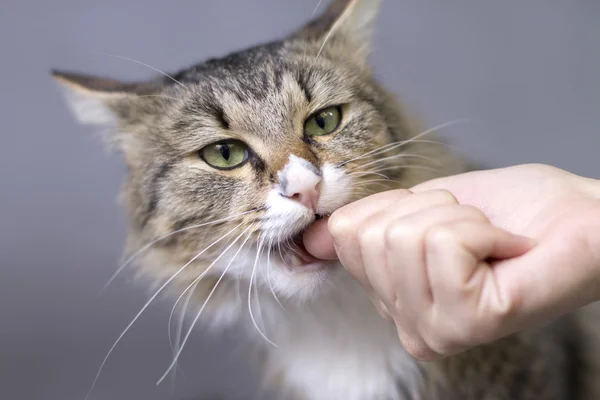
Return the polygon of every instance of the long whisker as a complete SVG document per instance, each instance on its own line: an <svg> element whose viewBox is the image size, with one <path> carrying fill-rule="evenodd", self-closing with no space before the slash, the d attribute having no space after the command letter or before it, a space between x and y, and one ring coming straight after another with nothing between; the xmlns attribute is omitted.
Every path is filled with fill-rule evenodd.
<svg viewBox="0 0 600 400"><path fill-rule="evenodd" d="M358 171L356 172L349 173L346 175L353 176L361 176L370 174L379 176L386 179L391 179L391 178L383 174L376 172L362 171Z"/></svg>
<svg viewBox="0 0 600 400"><path fill-rule="evenodd" d="M255 261L250 280L248 294L248 306L250 317L256 329L263 338L269 343L275 347L278 346L268 338L261 330L258 326L254 317L252 310L251 300L252 288L258 262L262 249L263 242L261 241L258 249Z"/></svg>
<svg viewBox="0 0 600 400"><path fill-rule="evenodd" d="M159 73L168 78L174 82L187 90L192 91L189 87L184 85L184 84L177 80L173 77L165 72L157 68L137 60L130 58L113 54L101 52L97 52L95 53L101 54L107 56L113 57L128 61L133 62L151 69L158 73Z"/></svg>
<svg viewBox="0 0 600 400"><path fill-rule="evenodd" d="M366 157L372 155L380 154L397 148L411 143L433 143L444 144L436 141L431 141L419 140L419 138L456 124L470 122L466 119L457 119L448 122L437 125L431 128L426 130L415 136L409 139L403 141L391 143L387 144L375 149L365 153L358 157L345 161L339 165L342 166L349 163Z"/></svg>
<svg viewBox="0 0 600 400"><path fill-rule="evenodd" d="M374 183L377 183L383 186L388 186L390 182L395 182L400 184L400 182L399 181L395 181L384 179L371 179L373 180L369 180L358 182L358 184L366 185ZM386 184L382 183L385 182Z"/></svg>
<svg viewBox="0 0 600 400"><path fill-rule="evenodd" d="M420 169L438 173L441 171L438 169L427 166L419 165L395 165L397 166L392 166L378 169L374 170L377 172L383 172L392 170L403 169Z"/></svg>
<svg viewBox="0 0 600 400"><path fill-rule="evenodd" d="M230 222L242 216L258 211L259 209L254 209L236 215L221 219L187 227L171 232L153 240L141 248L128 258L118 269L104 286L101 293L105 291L124 269L142 253L147 250L155 244L176 234L187 231L225 222Z"/></svg>
<svg viewBox="0 0 600 400"><path fill-rule="evenodd" d="M258 316L263 327L264 330L265 328L265 323L263 318L262 311L260 303L260 294L258 291L258 284L256 280L254 282L254 291L256 298L257 308L258 312ZM260 243L259 250L261 246L262 247L263 242ZM251 279L251 289L252 287L252 277ZM262 269L259 266L258 269Z"/></svg>
<svg viewBox="0 0 600 400"><path fill-rule="evenodd" d="M423 159L427 161L434 162L439 164L439 162L437 162L428 157L416 154L406 154L400 153L402 154L398 154L386 157L369 162L358 166L354 169L363 168L365 168L375 164L395 159L402 158L416 158Z"/></svg>
<svg viewBox="0 0 600 400"><path fill-rule="evenodd" d="M192 281L180 295L175 302L170 313L168 324L169 328L168 330L169 342L172 343L171 338L171 329L170 329L172 318L175 312L177 304L181 301L182 297L188 292L193 293L202 279L208 274L213 267L224 254L244 235L247 231L253 227L252 225L243 231L235 238L233 242L226 247L217 258L215 258L211 264L196 278Z"/></svg>
<svg viewBox="0 0 600 400"><path fill-rule="evenodd" d="M209 249L231 234L243 224L241 223L215 241L195 256L188 262L171 276L151 297L119 336L109 350L102 362L89 391L84 400L87 400L92 392L103 368L116 346L142 314L169 283L175 279L184 269Z"/></svg>
<svg viewBox="0 0 600 400"><path fill-rule="evenodd" d="M186 343L190 336L195 325L200 317L202 312L205 308L214 293L230 267L237 256L242 249L251 237L250 233L236 252L213 287L211 291L204 302L199 311L196 315L181 344L181 346L178 350L173 360L165 372L156 383L158 386L166 378L172 369L176 364ZM252 227L251 225L246 231Z"/></svg>
<svg viewBox="0 0 600 400"><path fill-rule="evenodd" d="M278 242L277 245L279 254L282 261L288 268L291 268L287 263L284 258L282 254L281 247L282 242Z"/></svg>
<svg viewBox="0 0 600 400"><path fill-rule="evenodd" d="M270 276L271 265L270 264L270 259L273 239L270 240L267 252L267 279L268 285L272 294L274 298L278 304L283 310L287 312L287 311L278 298L274 290Z"/></svg>
<svg viewBox="0 0 600 400"><path fill-rule="evenodd" d="M176 350L180 348L180 343L182 331L188 306L194 293L195 288L188 292L181 311L180 310L179 317L177 323L177 327L175 344L172 343L170 326L174 308L173 308L169 317L169 321L168 323L169 327L168 332L170 345L173 357L175 356ZM174 371L172 384L175 389L176 371ZM181 370L178 364L177 369ZM176 302L174 306L175 308L177 303Z"/></svg>
<svg viewBox="0 0 600 400"><path fill-rule="evenodd" d="M310 20L311 22L314 18L319 8L322 3L323 0L319 0L311 16Z"/></svg>

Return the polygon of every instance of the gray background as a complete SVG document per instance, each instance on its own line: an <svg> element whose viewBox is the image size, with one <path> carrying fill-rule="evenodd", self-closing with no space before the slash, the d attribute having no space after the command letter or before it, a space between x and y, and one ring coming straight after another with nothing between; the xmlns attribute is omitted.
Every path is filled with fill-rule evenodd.
<svg viewBox="0 0 600 400"><path fill-rule="evenodd" d="M59 0L45 1L3 0L0 5L0 242L0 399L83 399L104 354L147 298L145 289L120 278L101 298L97 293L117 266L124 234L123 217L114 200L124 171L119 156L109 156L90 129L75 124L47 72L53 66L127 78L149 77L153 72L139 65L95 53L106 52L138 59L168 72L200 60L282 35L309 18L317 0L121 0L108 1ZM507 0L499 1L453 0L385 0L373 60L377 74L431 126L466 116L474 122L445 130L446 137L475 159L496 166L535 161L553 164L581 174L598 177L600 86L600 2L593 0ZM157 304L130 331L107 364L92 398L111 400L196 399L207 393L242 394L256 379L228 338L213 339L199 331L185 353L183 368L174 393L169 383L157 388L154 383L168 364L170 352L166 336L167 304Z"/></svg>

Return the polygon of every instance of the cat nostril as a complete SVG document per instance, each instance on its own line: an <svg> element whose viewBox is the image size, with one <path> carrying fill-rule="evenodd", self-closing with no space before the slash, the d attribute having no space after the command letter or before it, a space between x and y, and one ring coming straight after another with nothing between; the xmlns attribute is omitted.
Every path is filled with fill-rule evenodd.
<svg viewBox="0 0 600 400"><path fill-rule="evenodd" d="M289 198L296 201L301 202L301 197L303 196L299 193L296 193L289 197Z"/></svg>
<svg viewBox="0 0 600 400"><path fill-rule="evenodd" d="M288 196L284 196L299 203L303 205L312 211L316 211L317 207L317 203L319 198L319 192L316 187L314 189L297 193L292 194L294 195Z"/></svg>

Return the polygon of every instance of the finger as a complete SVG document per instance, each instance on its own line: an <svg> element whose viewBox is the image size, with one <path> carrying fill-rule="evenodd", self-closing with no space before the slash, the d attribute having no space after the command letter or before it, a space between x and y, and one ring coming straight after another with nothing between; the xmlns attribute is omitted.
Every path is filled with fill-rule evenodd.
<svg viewBox="0 0 600 400"><path fill-rule="evenodd" d="M456 203L456 199L447 191L432 191L420 194L417 198L408 191L404 190L393 190L395 191L384 192L358 201L335 212L330 218L328 227L335 243L336 251L345 268L364 284L368 280L364 272L363 259L369 258L362 255L362 250L373 248L373 244L381 243L383 233L389 221L425 208L443 204ZM361 237L365 244L361 246Z"/></svg>
<svg viewBox="0 0 600 400"><path fill-rule="evenodd" d="M469 206L449 205L443 205L423 210L398 219L392 222L387 229L384 240L386 249L386 261L390 269L390 273L400 301L398 305L414 312L419 312L429 305L432 301L430 284L428 278L428 273L425 263L425 237L428 231L434 226L460 220L471 220L483 222L487 221L485 216L478 209ZM387 282L378 283L374 275L372 284L375 289Z"/></svg>
<svg viewBox="0 0 600 400"><path fill-rule="evenodd" d="M333 238L329 232L327 224L328 224L328 218L317 221L308 228L303 235L303 242L306 249L313 256L322 260L334 260L339 259L335 250Z"/></svg>
<svg viewBox="0 0 600 400"><path fill-rule="evenodd" d="M362 263L362 257L358 240L357 233L359 229L368 218L382 210L388 209L392 205L404 197L408 196L412 193L406 190L393 190L379 193L357 201L339 209L332 214L328 221L328 229L333 239L335 251L343 266L369 291L370 287L367 277L364 273L364 267Z"/></svg>
<svg viewBox="0 0 600 400"><path fill-rule="evenodd" d="M524 254L532 248L533 243L531 239L509 233L488 223L476 221L463 220L435 226L426 234L426 267L430 285L436 307L443 307L446 313L452 313L457 322L463 318L472 327L464 326L460 340L469 345L475 345L485 341L492 335L500 316L506 315L512 304L500 290L492 269L485 260L492 257L499 259L513 258Z"/></svg>
<svg viewBox="0 0 600 400"><path fill-rule="evenodd" d="M470 220L460 220L437 225L431 228L427 233L425 237L427 265L431 284L448 287L452 284L459 286L467 285L473 276L474 270L484 261L490 258L501 260L516 257L524 254L534 246L534 240L522 236L516 235L485 222Z"/></svg>

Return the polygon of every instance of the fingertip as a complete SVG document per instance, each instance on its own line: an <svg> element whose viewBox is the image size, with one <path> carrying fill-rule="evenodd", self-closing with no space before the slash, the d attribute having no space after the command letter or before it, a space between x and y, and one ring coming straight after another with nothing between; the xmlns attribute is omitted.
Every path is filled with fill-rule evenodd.
<svg viewBox="0 0 600 400"><path fill-rule="evenodd" d="M323 219L318 221L317 221L306 230L303 236L303 242L306 249L313 256L322 260L334 260L338 258L337 254L335 250L333 238L329 232L328 227L328 219Z"/></svg>

